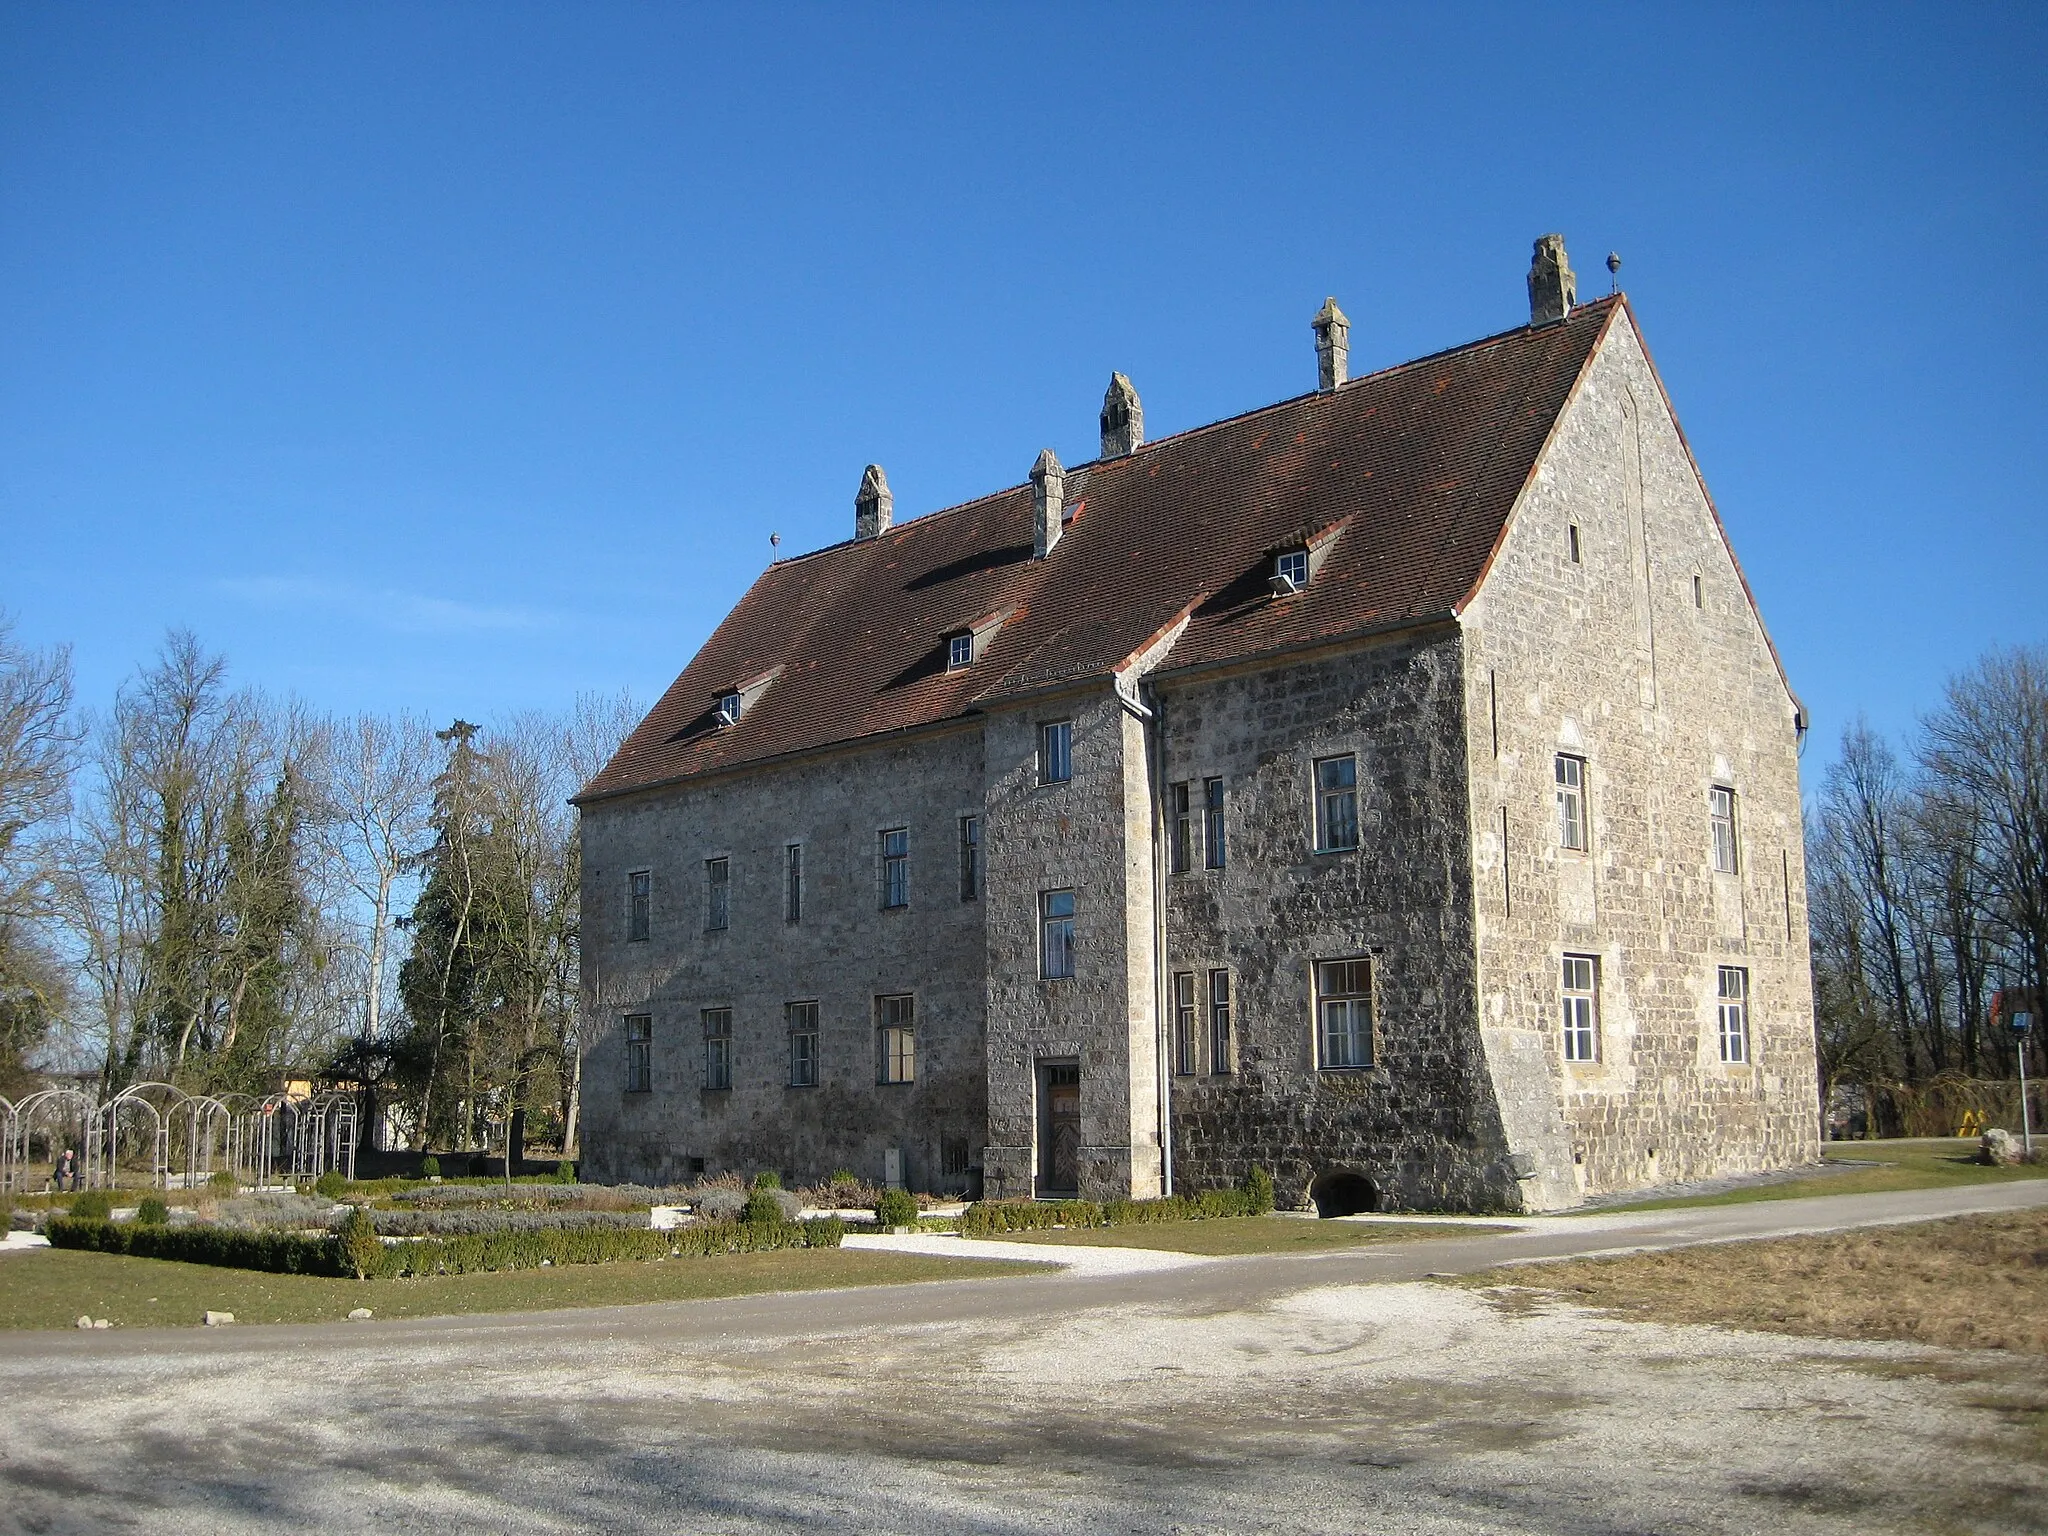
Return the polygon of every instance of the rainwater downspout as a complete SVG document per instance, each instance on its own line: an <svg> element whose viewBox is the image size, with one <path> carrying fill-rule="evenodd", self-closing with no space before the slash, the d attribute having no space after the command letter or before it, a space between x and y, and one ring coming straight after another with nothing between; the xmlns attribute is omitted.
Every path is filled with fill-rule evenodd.
<svg viewBox="0 0 2048 1536"><path fill-rule="evenodd" d="M1174 1195L1170 1084L1171 1080L1167 954L1167 887L1165 825L1165 755L1163 698L1155 687L1141 685L1141 693L1149 706L1142 720L1148 743L1152 771L1150 777L1153 872L1152 900L1156 1044L1155 1049L1159 1142L1161 1154L1162 1197Z"/></svg>

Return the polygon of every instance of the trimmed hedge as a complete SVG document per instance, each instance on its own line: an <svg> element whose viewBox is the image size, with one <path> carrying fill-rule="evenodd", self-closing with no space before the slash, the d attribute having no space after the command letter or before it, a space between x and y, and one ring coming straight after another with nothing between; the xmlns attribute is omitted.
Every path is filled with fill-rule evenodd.
<svg viewBox="0 0 2048 1536"><path fill-rule="evenodd" d="M410 1239L384 1244L373 1274L380 1277L418 1276L731 1253L840 1246L846 1228L836 1217L797 1223L720 1222L662 1231L608 1227L550 1228L453 1237ZM56 1218L47 1227L52 1246L282 1273L348 1276L356 1274L339 1237L285 1232L248 1232L212 1227L149 1227L132 1223Z"/></svg>
<svg viewBox="0 0 2048 1536"><path fill-rule="evenodd" d="M1153 1200L1115 1200L1101 1204L1089 1201L1006 1201L973 1203L959 1220L959 1230L964 1237L981 1237L1007 1232L1045 1230L1057 1227L1090 1228L1265 1215L1273 1210L1272 1180L1260 1169L1254 1169L1243 1187Z"/></svg>

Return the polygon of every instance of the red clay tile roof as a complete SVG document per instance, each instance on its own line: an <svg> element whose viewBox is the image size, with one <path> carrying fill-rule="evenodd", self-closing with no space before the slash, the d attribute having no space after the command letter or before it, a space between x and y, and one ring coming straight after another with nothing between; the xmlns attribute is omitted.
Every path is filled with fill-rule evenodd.
<svg viewBox="0 0 2048 1536"><path fill-rule="evenodd" d="M1028 483L898 525L890 533L779 562L765 571L579 800L594 800L796 752L964 717L1003 697L1108 674L1193 606L1161 670L1285 650L1446 617L1471 594L1555 422L1619 301L1585 304L1559 325L1523 328L1143 446L1134 454L1070 469L1064 486L1071 521L1048 559L1033 559L1033 496ZM1311 585L1283 601L1267 592L1273 552L1342 524ZM1000 610L1015 609L970 669L946 671L946 638ZM730 728L716 726L717 696L779 665L784 669Z"/></svg>

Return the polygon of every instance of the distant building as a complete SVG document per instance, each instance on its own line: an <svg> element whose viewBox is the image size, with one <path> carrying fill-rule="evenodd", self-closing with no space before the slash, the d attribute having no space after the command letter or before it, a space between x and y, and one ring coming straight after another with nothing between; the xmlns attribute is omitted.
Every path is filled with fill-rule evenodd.
<svg viewBox="0 0 2048 1536"><path fill-rule="evenodd" d="M768 1166L805 1182L842 1168L935 1191L1104 1197L1206 1189L1269 1168L1285 1200L1341 1208L1560 1208L1596 1193L1803 1162L1819 1153L1796 741L1804 722L1624 298L1579 303L1561 239L1538 241L1527 326L1350 380L1347 320L1332 300L1315 318L1316 391L1150 444L1136 390L1117 374L1103 403L1099 459L1066 469L1048 449L1023 484L898 526L881 469L862 478L852 541L770 566L607 767L584 789L585 1161L596 1177L652 1181Z"/></svg>

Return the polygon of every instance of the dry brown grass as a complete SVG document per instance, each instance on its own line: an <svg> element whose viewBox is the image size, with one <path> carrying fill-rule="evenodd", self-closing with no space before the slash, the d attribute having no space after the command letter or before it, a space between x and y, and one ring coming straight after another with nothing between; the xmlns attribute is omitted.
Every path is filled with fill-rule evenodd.
<svg viewBox="0 0 2048 1536"><path fill-rule="evenodd" d="M2048 1208L1807 1237L1703 1246L1623 1258L1531 1265L1468 1277L1468 1283L1534 1289L1631 1318L1660 1322L1717 1324L1769 1332L1835 1338L1904 1341L1957 1349L1993 1349L2048 1356Z"/></svg>

